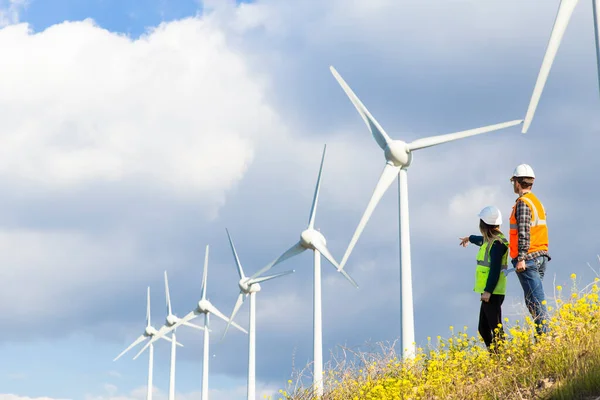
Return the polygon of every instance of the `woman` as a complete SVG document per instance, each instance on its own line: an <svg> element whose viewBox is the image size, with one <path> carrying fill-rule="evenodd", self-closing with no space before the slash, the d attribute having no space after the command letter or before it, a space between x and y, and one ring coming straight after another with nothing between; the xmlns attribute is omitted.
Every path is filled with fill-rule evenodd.
<svg viewBox="0 0 600 400"><path fill-rule="evenodd" d="M487 206L478 215L480 219L479 228L482 236L473 235L461 238L460 244L464 247L470 242L480 247L477 257L477 262L474 291L481 294L481 304L478 330L485 343L486 347L491 351L491 345L504 337L502 327L496 332L495 331L502 322L501 307L505 297L506 289L506 277L502 270L507 270L508 241L500 230L502 219L500 210L494 206Z"/></svg>

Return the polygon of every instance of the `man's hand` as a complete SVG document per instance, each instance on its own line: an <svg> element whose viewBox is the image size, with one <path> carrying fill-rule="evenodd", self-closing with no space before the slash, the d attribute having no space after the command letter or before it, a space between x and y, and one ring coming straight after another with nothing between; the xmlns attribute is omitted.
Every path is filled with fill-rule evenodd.
<svg viewBox="0 0 600 400"><path fill-rule="evenodd" d="M489 302L491 295L491 293L487 292L483 292L481 295L481 301L488 302Z"/></svg>
<svg viewBox="0 0 600 400"><path fill-rule="evenodd" d="M522 261L518 261L515 267L517 272L521 272L525 270L526 270L526 265L524 260L520 260Z"/></svg>
<svg viewBox="0 0 600 400"><path fill-rule="evenodd" d="M464 246L462 247L466 247L468 245L469 241L469 237L467 236L468 237L464 237L460 238L460 242L461 241L459 245Z"/></svg>

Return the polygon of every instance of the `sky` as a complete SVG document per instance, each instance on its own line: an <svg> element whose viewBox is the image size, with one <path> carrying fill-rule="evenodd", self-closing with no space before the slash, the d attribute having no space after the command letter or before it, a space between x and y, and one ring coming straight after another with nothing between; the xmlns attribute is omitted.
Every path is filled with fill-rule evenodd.
<svg viewBox="0 0 600 400"><path fill-rule="evenodd" d="M329 0L258 0L253 2L164 0L142 2L107 0L0 0L0 327L0 400L48 399L125 400L146 398L147 353L133 361L136 350L112 362L145 328L146 290L150 286L152 323L158 329L166 315L163 273L168 272L174 314L185 316L199 301L205 246L210 245L207 296L224 314L230 314L239 291L237 274L224 229L229 228L246 273L254 273L296 242L307 223L323 145L328 144L316 222L334 256L340 261L385 163L365 124L328 70L333 65L392 137L406 141L524 118L559 2L444 0ZM422 345L428 336L447 336L451 325L476 333L480 297L472 291L476 247L459 248L459 237L477 233L479 211L490 203L502 208L505 230L515 196L508 178L517 164L530 163L537 175L534 191L548 210L551 260L544 283L547 295L554 296L553 285L570 286L569 275L575 272L582 287L600 271L597 206L600 139L600 102L595 59L591 3L580 2L568 27L529 133L521 134L519 126L415 152L408 176L416 339ZM361 288L357 290L323 261L323 336L325 361L342 346L365 349L378 342L392 342L400 336L400 302L397 188L393 185L376 209L345 267ZM263 284L257 299L257 387L259 396L275 393L312 358L312 259L307 252L274 268L277 272L295 269L295 273ZM210 399L243 399L246 391L247 336L233 329L220 341L225 323L211 318ZM200 399L202 333L178 329L177 399ZM170 344L162 340L155 348L154 398L167 399ZM512 274L503 311L512 320L525 316L521 287ZM247 302L235 320L246 328L248 324Z"/></svg>

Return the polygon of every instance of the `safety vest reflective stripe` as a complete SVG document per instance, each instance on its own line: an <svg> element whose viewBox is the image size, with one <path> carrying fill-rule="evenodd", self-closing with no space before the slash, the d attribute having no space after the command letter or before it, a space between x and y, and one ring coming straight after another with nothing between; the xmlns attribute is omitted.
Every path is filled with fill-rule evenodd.
<svg viewBox="0 0 600 400"><path fill-rule="evenodd" d="M489 249L489 250L485 252L485 254L483 260L477 260L477 265L486 267L490 267L491 265L490 257L491 251L491 245ZM501 269L506 269L508 268L508 264L506 259L503 259L503 262L501 266ZM508 247L509 246L509 242L503 237L501 237L502 242Z"/></svg>
<svg viewBox="0 0 600 400"><path fill-rule="evenodd" d="M527 203L533 211L533 213L530 227L531 226L546 225L546 220L544 219L540 219L538 211L534 204L529 198L525 197L521 197L521 199ZM512 230L513 226L511 223L511 228ZM517 228L518 224L515 228L516 230ZM543 204L542 207L543 209ZM545 214L545 209L544 212Z"/></svg>

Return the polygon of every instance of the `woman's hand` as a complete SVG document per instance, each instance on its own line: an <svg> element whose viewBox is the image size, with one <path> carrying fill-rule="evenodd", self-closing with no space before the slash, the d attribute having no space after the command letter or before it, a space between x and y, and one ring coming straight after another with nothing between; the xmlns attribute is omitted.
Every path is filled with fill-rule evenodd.
<svg viewBox="0 0 600 400"><path fill-rule="evenodd" d="M466 247L468 245L469 241L469 236L465 237L459 238L461 241L459 245L464 246L462 247Z"/></svg>
<svg viewBox="0 0 600 400"><path fill-rule="evenodd" d="M487 292L483 292L481 295L481 301L488 302L489 302L491 295L491 293Z"/></svg>

